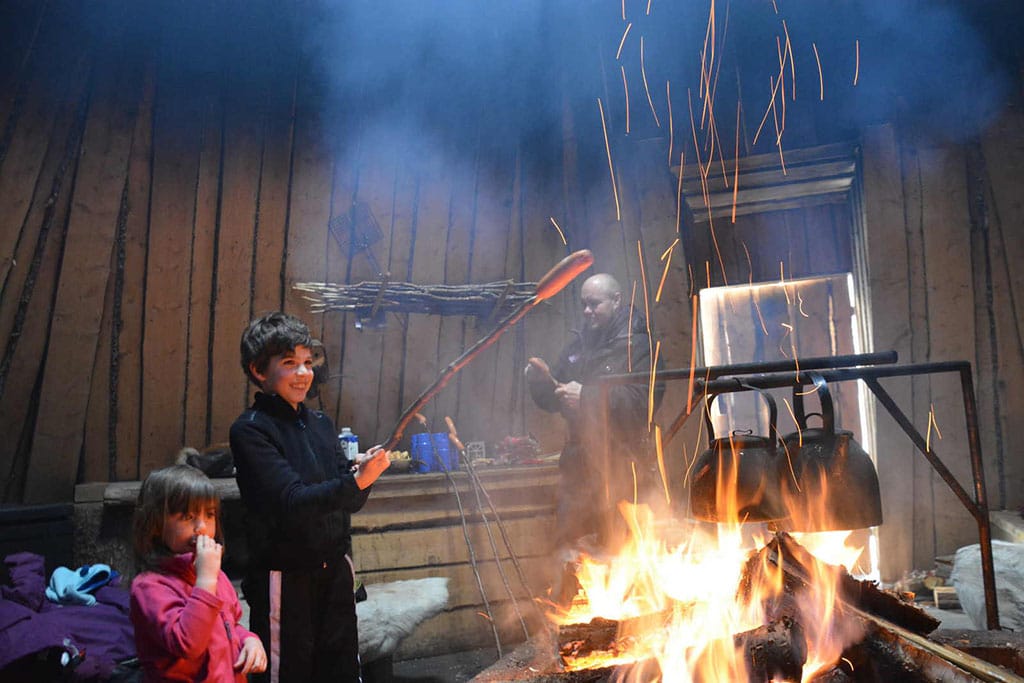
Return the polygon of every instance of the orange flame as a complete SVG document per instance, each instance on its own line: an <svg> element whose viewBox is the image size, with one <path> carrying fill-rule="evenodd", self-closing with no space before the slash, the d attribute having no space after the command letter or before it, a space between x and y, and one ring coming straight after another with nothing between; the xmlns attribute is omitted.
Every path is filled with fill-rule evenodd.
<svg viewBox="0 0 1024 683"><path fill-rule="evenodd" d="M612 556L581 552L576 559L576 577L581 589L568 608L551 605L550 618L558 625L587 623L596 618L618 621L616 649L575 655L563 653L563 661L569 670L622 666L616 680L682 683L703 680L748 680L747 651L734 636L763 626L771 616L769 606L782 595L787 575L782 568L791 558L780 557L794 546L774 542L760 551L768 539L740 523L735 477L722 477L717 492L725 502L726 518L715 525L686 520L659 520L649 507L620 501L619 510L631 533L623 548ZM792 535L812 560L796 559L805 572L806 588L785 594L792 597L794 616L803 627L808 656L801 673L802 682L837 663L845 647L863 635L837 616L841 567L853 567L862 550L848 545L849 531ZM801 501L800 514L824 515L822 503ZM657 661L660 677L650 675L639 663Z"/></svg>

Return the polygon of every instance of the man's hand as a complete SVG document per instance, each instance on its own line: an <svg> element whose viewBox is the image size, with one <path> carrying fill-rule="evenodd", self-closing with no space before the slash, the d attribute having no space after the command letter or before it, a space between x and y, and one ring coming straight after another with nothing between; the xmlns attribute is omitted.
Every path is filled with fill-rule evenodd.
<svg viewBox="0 0 1024 683"><path fill-rule="evenodd" d="M233 668L241 674L258 673L265 672L267 665L267 657L263 646L259 638L251 636L245 639L241 650Z"/></svg>
<svg viewBox="0 0 1024 683"><path fill-rule="evenodd" d="M553 385L558 385L552 375L549 366L542 358L536 357L532 357L528 359L528 364L525 369L525 375L528 382L545 383L549 383Z"/></svg>
<svg viewBox="0 0 1024 683"><path fill-rule="evenodd" d="M381 446L377 445L369 449L367 453L358 455L356 461L356 468L355 479L360 489L365 489L374 483L383 471L387 469L390 464L388 453Z"/></svg>
<svg viewBox="0 0 1024 683"><path fill-rule="evenodd" d="M576 414L579 410L582 385L575 381L562 384L557 384L555 391L555 395L559 400L564 411L569 414Z"/></svg>
<svg viewBox="0 0 1024 683"><path fill-rule="evenodd" d="M194 558L196 577L195 586L215 594L220 570L223 552L223 546L210 536L198 535L196 539Z"/></svg>

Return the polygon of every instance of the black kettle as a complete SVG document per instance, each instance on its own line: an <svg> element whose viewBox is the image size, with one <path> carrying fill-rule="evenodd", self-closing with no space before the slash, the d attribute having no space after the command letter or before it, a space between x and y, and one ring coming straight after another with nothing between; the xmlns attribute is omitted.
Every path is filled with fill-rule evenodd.
<svg viewBox="0 0 1024 683"><path fill-rule="evenodd" d="M808 428L801 385L794 387L793 400L794 416L799 430L785 437L784 446L788 459L780 473L786 503L791 513L791 530L805 532L863 528L882 524L882 515L879 484L875 468L868 454L854 439L851 431L835 430L833 401L826 381L818 373L807 373L813 382L820 402L822 427Z"/></svg>
<svg viewBox="0 0 1024 683"><path fill-rule="evenodd" d="M758 393L769 405L769 436L757 436L748 432L736 431L725 437L715 438L710 412L711 406L717 395L708 395L705 414L710 446L694 462L690 484L690 508L692 516L698 519L715 522L762 522L783 519L787 514L782 502L779 478L780 447L778 441L776 403L770 394L746 385L741 385Z"/></svg>

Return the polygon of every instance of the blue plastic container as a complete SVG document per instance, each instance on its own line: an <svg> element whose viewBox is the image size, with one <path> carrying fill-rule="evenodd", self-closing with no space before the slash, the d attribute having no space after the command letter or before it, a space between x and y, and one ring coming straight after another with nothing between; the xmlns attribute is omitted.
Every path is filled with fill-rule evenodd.
<svg viewBox="0 0 1024 683"><path fill-rule="evenodd" d="M431 435L427 433L418 433L410 437L411 444L410 457L412 461L412 468L414 472L420 473L424 473L432 471L432 464L434 460L434 453L432 444Z"/></svg>
<svg viewBox="0 0 1024 683"><path fill-rule="evenodd" d="M431 471L452 471L456 469L458 465L456 452L452 447L447 433L435 433L430 436L432 436L434 457L431 462Z"/></svg>

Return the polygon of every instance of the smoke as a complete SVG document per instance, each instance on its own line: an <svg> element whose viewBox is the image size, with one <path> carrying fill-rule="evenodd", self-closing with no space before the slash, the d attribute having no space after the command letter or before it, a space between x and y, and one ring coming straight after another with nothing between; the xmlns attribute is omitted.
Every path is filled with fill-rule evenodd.
<svg viewBox="0 0 1024 683"><path fill-rule="evenodd" d="M790 148L851 138L863 125L890 120L923 126L955 137L975 135L1003 104L1019 80L1023 9L1019 3L916 0L853 0L823 3L818 0L630 0L600 3L583 0L515 0L510 2L386 0L363 0L284 3L231 0L223 2L83 3L78 17L59 16L104 49L135 48L141 58L157 44L165 51L160 67L206 83L222 74L258 89L287 70L300 77L301 95L350 133L354 119L365 125L392 127L397 136L433 146L450 156L484 155L517 146L542 166L558 158L567 131L580 140L580 165L601 167L603 146L596 100L601 97L612 143L631 137L668 137L670 88L677 139L688 139L688 93L700 120L701 61L709 15L714 7L718 63L712 66L720 137L729 141L738 97L746 114L745 143L770 100L770 79L779 76L778 49L790 37L793 62L786 84L796 87L788 142Z"/></svg>
<svg viewBox="0 0 1024 683"><path fill-rule="evenodd" d="M844 125L854 129L873 122L897 121L928 130L948 139L960 140L978 134L1004 104L1014 82L1011 64L1003 32L1024 16L1019 9L1010 15L995 11L992 3L891 2L876 0L853 4L825 19L826 13L818 13L817 18L803 17L811 30L826 38L818 46L835 58L837 47L846 54L836 60L848 76L855 39L860 43L859 82L855 88L850 80L840 85L846 89L834 111Z"/></svg>
<svg viewBox="0 0 1024 683"><path fill-rule="evenodd" d="M449 154L483 149L484 154L514 143L543 163L559 153L567 112L581 145L581 162L600 167L603 151L596 98L601 98L613 144L629 137L668 137L670 89L676 132L685 140L688 133L687 94L700 105L701 59L709 14L714 7L719 62L714 75L720 133L729 140L737 97L750 117L761 115L769 101L770 77L778 78L778 46L790 37L793 64L786 81L796 87L789 147L853 138L864 125L893 120L959 139L977 134L1003 104L1012 88L1023 11L992 2L975 3L873 0L827 3L807 0L670 2L589 3L576 0L495 2L452 0L445 2L329 2L301 20L300 37L308 67L322 79L329 108L352 110L418 139L424 136ZM756 120L744 132L749 144Z"/></svg>
<svg viewBox="0 0 1024 683"><path fill-rule="evenodd" d="M390 125L404 138L426 139L449 153L517 142L557 143L561 109L559 79L556 74L557 45L553 42L550 5L540 0L519 0L505 4L457 0L450 2L330 2L321 7L316 17L306 17L302 48L308 68L325 88L325 103L330 111L358 110L360 117L375 127Z"/></svg>

